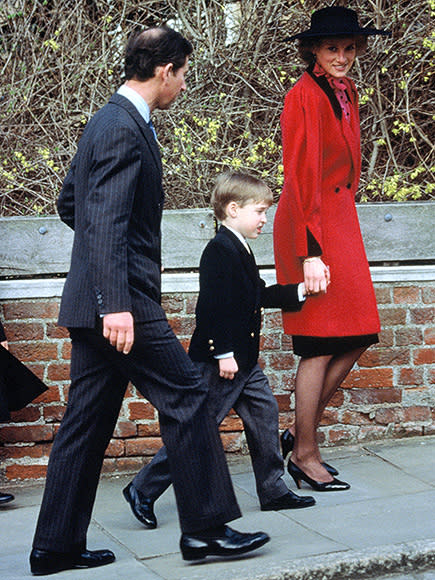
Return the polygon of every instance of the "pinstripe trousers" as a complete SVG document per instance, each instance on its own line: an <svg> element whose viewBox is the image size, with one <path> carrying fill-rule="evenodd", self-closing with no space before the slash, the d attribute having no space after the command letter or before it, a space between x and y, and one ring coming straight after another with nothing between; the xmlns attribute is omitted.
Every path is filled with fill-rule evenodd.
<svg viewBox="0 0 435 580"><path fill-rule="evenodd" d="M117 352L102 335L101 324L95 329L70 329L72 344L71 367L71 382L67 408L54 442L50 456L44 493L33 544L35 548L64 552L83 549L86 545L86 538L105 450L112 435L129 379L158 410L162 437L167 450L169 470L174 486L181 530L188 533L219 525L241 516L234 493L215 419L210 415L207 404L208 388L165 319L135 325L135 342L128 356Z"/></svg>
<svg viewBox="0 0 435 580"><path fill-rule="evenodd" d="M284 465L279 443L278 404L269 386L268 379L258 364L247 371L238 371L233 380L223 379L219 376L218 364L210 363L195 363L209 388L208 407L219 425L233 407L242 420L255 476L257 493L261 504L265 503L282 496L289 491L283 479ZM166 448L162 447L150 463L143 467L133 480L133 486L147 497L154 502L172 483Z"/></svg>

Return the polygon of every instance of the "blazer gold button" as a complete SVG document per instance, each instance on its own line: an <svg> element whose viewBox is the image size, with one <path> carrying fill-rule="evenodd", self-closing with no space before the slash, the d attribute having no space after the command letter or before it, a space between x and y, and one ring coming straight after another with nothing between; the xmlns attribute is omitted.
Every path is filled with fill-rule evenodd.
<svg viewBox="0 0 435 580"><path fill-rule="evenodd" d="M250 335L253 339L255 337L255 333L253 332L252 331Z"/></svg>
<svg viewBox="0 0 435 580"><path fill-rule="evenodd" d="M208 350L213 351L215 350L215 347L214 346L210 346L210 349Z"/></svg>
<svg viewBox="0 0 435 580"><path fill-rule="evenodd" d="M208 343L211 345L211 343L212 345L214 341L212 340L214 339L209 339Z"/></svg>

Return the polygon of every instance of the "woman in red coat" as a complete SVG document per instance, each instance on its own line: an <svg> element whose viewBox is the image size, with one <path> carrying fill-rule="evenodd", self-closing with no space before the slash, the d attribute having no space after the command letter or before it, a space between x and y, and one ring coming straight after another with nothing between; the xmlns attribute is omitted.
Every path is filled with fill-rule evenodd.
<svg viewBox="0 0 435 580"><path fill-rule="evenodd" d="M368 35L389 33L381 30L360 27L355 11L342 7L327 7L312 14L310 29L289 39L299 38L299 53L310 66L287 95L281 119L285 183L276 213L274 228L275 259L278 283L288 283L303 277L308 293L317 294L310 299L300 313L283 313L284 332L293 335L294 352L302 357L298 367L295 390L295 426L282 434L283 456L294 449L287 468L299 488L301 479L318 491L336 491L350 488L349 484L334 478L339 472L322 461L316 438L316 431L324 409L359 357L370 344L377 342L380 328L375 296L360 230L354 199L357 190L361 165L358 96L354 83L346 76L358 54L365 49Z"/></svg>

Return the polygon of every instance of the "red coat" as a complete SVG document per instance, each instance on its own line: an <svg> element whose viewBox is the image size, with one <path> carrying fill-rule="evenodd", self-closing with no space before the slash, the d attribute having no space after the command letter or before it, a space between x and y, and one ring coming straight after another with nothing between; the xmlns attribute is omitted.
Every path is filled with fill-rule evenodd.
<svg viewBox="0 0 435 580"><path fill-rule="evenodd" d="M307 228L321 247L323 261L330 267L331 283L326 294L308 298L307 303L300 313L283 313L284 331L289 334L326 337L374 334L380 330L376 301L360 230L354 199L357 190L361 166L360 135L357 92L354 83L345 79L352 103L350 124L343 116L337 100L325 77L316 77L306 72L287 95L281 119L285 183L278 205L274 225L274 245L278 283L294 283L303 279L302 259L309 254L307 235Z"/></svg>

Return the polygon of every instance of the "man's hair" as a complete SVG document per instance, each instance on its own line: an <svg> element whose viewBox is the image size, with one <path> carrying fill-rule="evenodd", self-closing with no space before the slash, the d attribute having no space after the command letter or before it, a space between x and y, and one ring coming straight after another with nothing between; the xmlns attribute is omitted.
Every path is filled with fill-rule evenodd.
<svg viewBox="0 0 435 580"><path fill-rule="evenodd" d="M126 80L135 79L142 81L146 81L154 76L156 67L165 65L172 63L174 72L184 66L187 57L193 52L193 48L190 42L179 33L172 29L166 26L162 26L136 32L131 35L127 43L126 49L124 70Z"/></svg>
<svg viewBox="0 0 435 580"><path fill-rule="evenodd" d="M269 205L273 203L273 194L269 187L261 180L246 173L237 172L235 173L223 173L218 176L211 196L211 202L216 218L221 221L225 219L226 215L225 211L228 204L233 201L242 207L248 203L253 202L258 203L263 201Z"/></svg>

